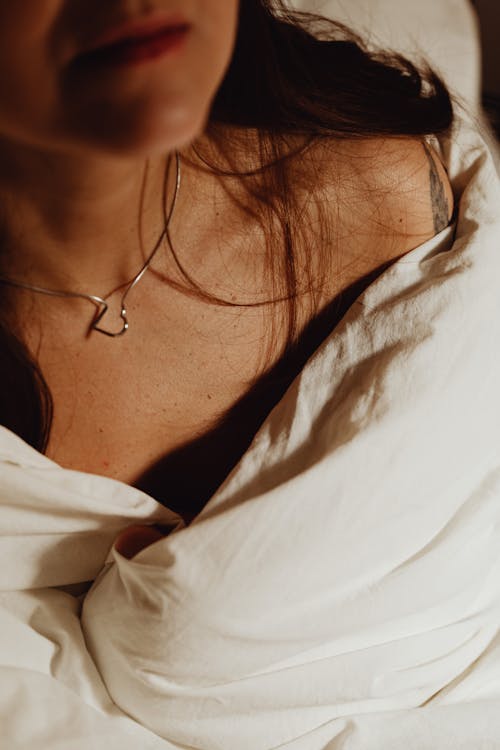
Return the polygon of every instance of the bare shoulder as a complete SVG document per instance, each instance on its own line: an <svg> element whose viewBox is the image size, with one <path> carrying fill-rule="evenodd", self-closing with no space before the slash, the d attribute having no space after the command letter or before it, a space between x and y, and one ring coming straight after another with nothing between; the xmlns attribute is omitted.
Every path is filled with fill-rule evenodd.
<svg viewBox="0 0 500 750"><path fill-rule="evenodd" d="M366 158L366 168L362 178L369 189L378 192L382 235L386 232L409 240L402 246L418 244L436 235L448 226L453 215L454 201L452 189L447 173L436 152L424 139L395 138L397 139L383 139L372 144L365 144Z"/></svg>
<svg viewBox="0 0 500 750"><path fill-rule="evenodd" d="M367 139L323 143L314 157L322 162L323 185L322 190L323 200L334 206L341 225L345 251L363 256L369 253L374 263L397 258L436 235L449 225L454 211L453 191L445 168L436 152L423 138L380 137Z"/></svg>

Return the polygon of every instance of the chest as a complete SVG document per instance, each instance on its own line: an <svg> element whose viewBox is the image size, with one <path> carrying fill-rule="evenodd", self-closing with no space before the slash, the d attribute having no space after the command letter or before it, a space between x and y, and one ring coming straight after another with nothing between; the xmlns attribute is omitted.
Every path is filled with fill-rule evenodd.
<svg viewBox="0 0 500 750"><path fill-rule="evenodd" d="M156 309L154 305L139 305L129 307L130 330L121 339L113 339L92 333L89 346L69 347L54 342L40 353L42 371L52 394L54 413L47 455L64 467L111 477L141 488L178 512L194 515L206 501L230 466L250 427L247 414L236 417L237 405L252 389L258 373L265 326L260 315L239 315L233 311L192 309Z"/></svg>
<svg viewBox="0 0 500 750"><path fill-rule="evenodd" d="M177 299L171 308L166 304L130 307L131 330L119 340L94 335L91 346L69 349L62 341L40 350L40 361L53 398L54 416L47 455L64 467L115 478L142 489L189 521L198 514L249 446L257 430L323 339L330 333L357 296L383 269L377 269L338 290L316 316L302 315L301 331L295 347L285 355L281 352L284 336L283 315L276 309L207 308L206 304L184 306Z"/></svg>

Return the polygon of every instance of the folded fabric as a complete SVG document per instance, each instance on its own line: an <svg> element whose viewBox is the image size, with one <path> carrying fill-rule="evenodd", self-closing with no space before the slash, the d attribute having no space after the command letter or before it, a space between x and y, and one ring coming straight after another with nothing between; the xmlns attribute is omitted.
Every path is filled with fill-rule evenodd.
<svg viewBox="0 0 500 750"><path fill-rule="evenodd" d="M497 709L500 687L500 187L490 152L468 121L460 119L451 137L440 142L459 205L457 224L398 260L362 293L336 328L319 347L262 426L243 458L189 528L180 526L129 561L112 548L105 565L85 599L81 620L87 646L112 700L122 711L167 741L202 750L339 750L500 748L500 722Z"/></svg>
<svg viewBox="0 0 500 750"><path fill-rule="evenodd" d="M65 470L34 450L14 434L0 427L0 615L0 750L7 750L137 750L170 750L175 746L159 738L129 718L113 704L85 644L80 621L81 600L56 588L93 580L103 567L110 546L119 532L138 520L176 526L180 519L154 500L124 484L98 476Z"/></svg>

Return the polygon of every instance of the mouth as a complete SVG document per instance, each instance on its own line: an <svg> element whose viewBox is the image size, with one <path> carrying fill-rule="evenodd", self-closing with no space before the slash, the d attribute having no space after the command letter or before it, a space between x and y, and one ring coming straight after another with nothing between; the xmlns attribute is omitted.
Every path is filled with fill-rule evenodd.
<svg viewBox="0 0 500 750"><path fill-rule="evenodd" d="M191 26L179 17L169 19L154 17L140 22L129 22L107 32L102 35L74 59L74 64L88 66L135 64L162 57L179 49L186 40Z"/></svg>

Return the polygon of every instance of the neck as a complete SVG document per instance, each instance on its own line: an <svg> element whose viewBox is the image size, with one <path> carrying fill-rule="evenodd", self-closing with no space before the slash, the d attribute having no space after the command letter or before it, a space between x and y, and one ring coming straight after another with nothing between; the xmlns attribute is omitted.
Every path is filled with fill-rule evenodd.
<svg viewBox="0 0 500 750"><path fill-rule="evenodd" d="M95 294L102 296L133 278L154 248L163 228L162 189L168 158L163 157L150 161L130 161L50 155L23 148L5 148L0 144L1 169L0 180L0 202L3 220L1 270L3 275L43 287ZM171 196L175 187L175 159L171 161L166 195Z"/></svg>

